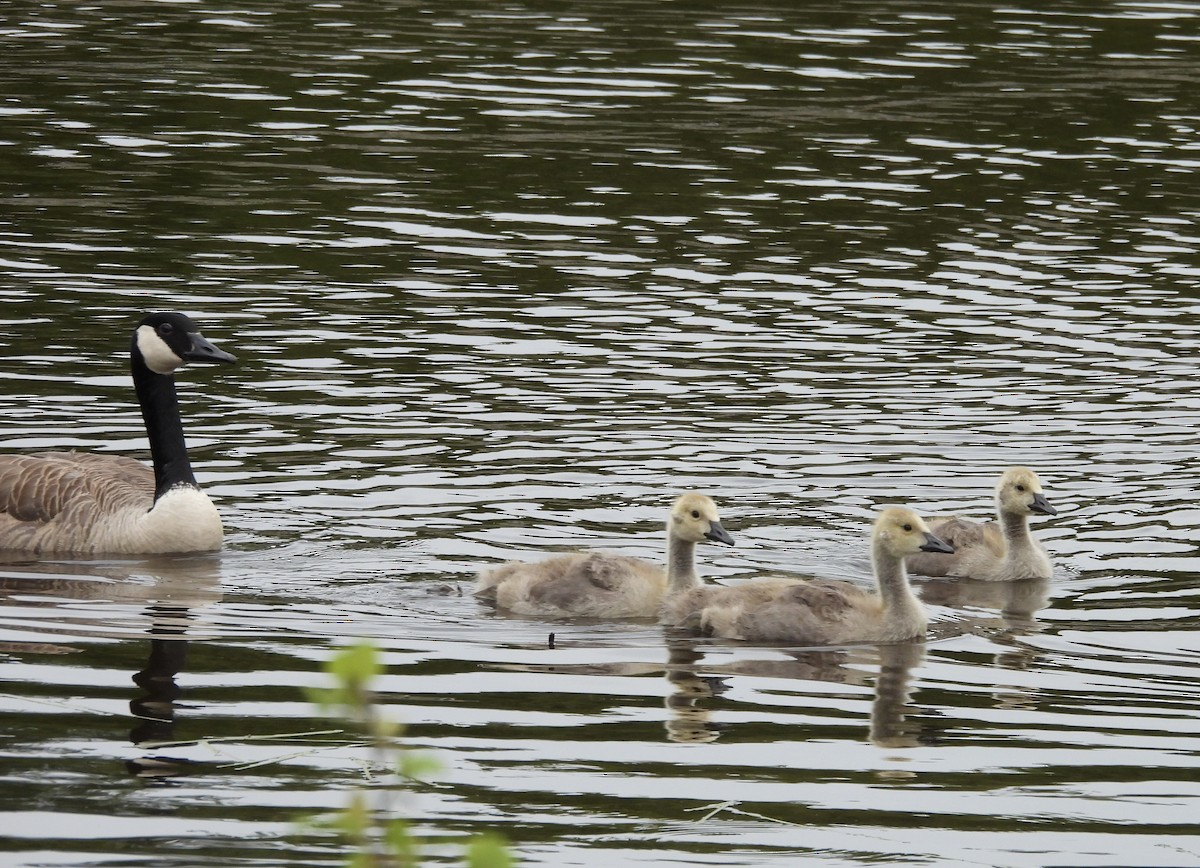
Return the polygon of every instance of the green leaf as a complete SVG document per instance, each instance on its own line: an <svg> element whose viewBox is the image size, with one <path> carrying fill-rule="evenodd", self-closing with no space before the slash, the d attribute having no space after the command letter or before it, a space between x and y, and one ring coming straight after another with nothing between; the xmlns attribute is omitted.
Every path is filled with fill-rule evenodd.
<svg viewBox="0 0 1200 868"><path fill-rule="evenodd" d="M312 687L303 687L303 691L308 700L324 712L330 711L341 704L341 691L328 688Z"/></svg>
<svg viewBox="0 0 1200 868"><path fill-rule="evenodd" d="M370 682L382 672L383 668L378 651L373 645L364 642L342 649L329 660L326 668L345 689L364 690Z"/></svg>
<svg viewBox="0 0 1200 868"><path fill-rule="evenodd" d="M430 752L410 749L401 751L396 767L397 773L405 779L416 781L423 781L431 779L444 770L444 765L439 758Z"/></svg>
<svg viewBox="0 0 1200 868"><path fill-rule="evenodd" d="M420 844L420 840L411 834L408 823L401 819L393 819L387 823L384 833L389 852L398 859L401 865L417 865L417 855Z"/></svg>
<svg viewBox="0 0 1200 868"><path fill-rule="evenodd" d="M512 868L514 864L505 841L501 836L493 834L482 834L472 838L467 847L466 854L466 862L467 868Z"/></svg>
<svg viewBox="0 0 1200 868"><path fill-rule="evenodd" d="M362 792L356 791L351 794L348 805L334 816L334 825L345 835L351 838L361 838L369 829L372 821L370 809Z"/></svg>

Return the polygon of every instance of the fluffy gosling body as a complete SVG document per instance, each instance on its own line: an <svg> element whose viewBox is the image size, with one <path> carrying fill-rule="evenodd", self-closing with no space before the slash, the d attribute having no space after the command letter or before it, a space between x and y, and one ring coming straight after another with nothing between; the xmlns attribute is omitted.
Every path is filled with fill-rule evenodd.
<svg viewBox="0 0 1200 868"><path fill-rule="evenodd" d="M663 624L703 635L754 642L781 643L816 646L861 643L893 643L924 636L928 614L909 586L903 559L919 551L949 553L954 549L934 534L914 510L894 506L880 511L871 533L871 561L878 592L874 593L850 582L780 578L757 580L734 586L698 586L670 595L663 605Z"/></svg>
<svg viewBox="0 0 1200 868"><path fill-rule="evenodd" d="M706 541L734 545L733 537L722 527L717 507L711 498L695 492L682 495L672 505L667 524L667 568L638 558L599 551L570 553L535 562L510 562L480 573L475 593L478 598L513 614L552 618L578 617L601 618L656 618L669 585L682 587L699 584L695 563L695 546Z"/></svg>
<svg viewBox="0 0 1200 868"><path fill-rule="evenodd" d="M952 556L920 554L909 557L907 564L911 573L929 576L948 576L985 581L1009 581L1027 579L1049 579L1052 573L1052 564L1044 546L1030 534L1029 517L1034 514L1054 516L1058 512L1046 499L1039 477L1029 468L1014 466L1003 473L995 488L996 521L978 522L956 516L929 519L931 528L956 549Z"/></svg>

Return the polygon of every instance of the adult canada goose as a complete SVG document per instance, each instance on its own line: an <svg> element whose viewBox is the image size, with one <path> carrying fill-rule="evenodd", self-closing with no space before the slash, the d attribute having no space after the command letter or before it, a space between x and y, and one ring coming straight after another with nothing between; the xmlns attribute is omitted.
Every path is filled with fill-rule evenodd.
<svg viewBox="0 0 1200 868"><path fill-rule="evenodd" d="M207 341L190 318L178 313L156 313L146 316L134 331L130 352L132 377L148 436L154 469L130 458L91 453L48 452L0 457L0 549L37 553L164 553L214 550L222 546L223 532L220 518L210 499L199 489L188 458L172 373L185 363L231 363L236 359Z"/></svg>
<svg viewBox="0 0 1200 868"><path fill-rule="evenodd" d="M667 569L639 558L603 552L574 552L531 563L514 561L480 573L475 594L482 600L519 615L550 617L585 617L604 618L657 616L667 587L690 587L698 584L694 554L697 543L709 541L733 545L734 540L721 524L715 502L701 493L685 493L673 503L667 524Z"/></svg>
<svg viewBox="0 0 1200 868"><path fill-rule="evenodd" d="M879 514L871 533L871 560L878 593L873 593L857 585L841 581L780 578L756 580L733 586L700 586L666 598L662 620L665 625L705 635L749 641L814 645L899 642L924 635L928 615L908 584L903 558L918 551L951 553L954 549L932 533L918 513L905 507L889 507Z"/></svg>
<svg viewBox="0 0 1200 868"><path fill-rule="evenodd" d="M1038 476L1029 468L1014 466L1004 472L995 488L997 520L981 523L955 516L929 519L930 527L955 548L955 555L948 557L920 554L910 557L906 563L911 573L930 576L950 576L987 581L1003 581L1051 578L1052 566L1045 548L1029 532L1029 516L1033 514L1056 515L1057 511L1046 499Z"/></svg>

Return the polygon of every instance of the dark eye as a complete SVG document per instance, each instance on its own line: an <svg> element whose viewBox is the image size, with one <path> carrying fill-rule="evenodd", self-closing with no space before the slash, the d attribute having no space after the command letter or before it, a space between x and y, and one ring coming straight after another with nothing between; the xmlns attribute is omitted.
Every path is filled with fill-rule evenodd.
<svg viewBox="0 0 1200 868"><path fill-rule="evenodd" d="M912 525L907 523L903 525L903 530L906 532L911 532L913 529Z"/></svg>
<svg viewBox="0 0 1200 868"><path fill-rule="evenodd" d="M1018 492L1022 492L1026 491L1026 486L1022 484L1018 484L1017 486L1016 484L1016 489Z"/></svg>
<svg viewBox="0 0 1200 868"><path fill-rule="evenodd" d="M159 325L158 330L159 334L163 335L167 335L172 333L174 329L173 325L168 322L164 322Z"/></svg>
<svg viewBox="0 0 1200 868"><path fill-rule="evenodd" d="M691 513L692 518L696 519L700 519L700 514L698 510L693 510Z"/></svg>

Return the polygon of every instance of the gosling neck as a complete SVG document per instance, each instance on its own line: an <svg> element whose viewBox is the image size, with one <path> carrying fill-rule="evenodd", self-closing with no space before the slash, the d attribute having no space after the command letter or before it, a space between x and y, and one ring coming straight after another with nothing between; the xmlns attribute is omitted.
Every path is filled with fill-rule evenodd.
<svg viewBox="0 0 1200 868"><path fill-rule="evenodd" d="M1010 557L1032 550L1032 539L1029 532L1029 520L1028 515L1000 510L998 518L1006 544L1006 554Z"/></svg>
<svg viewBox="0 0 1200 868"><path fill-rule="evenodd" d="M700 581L695 566L695 551L696 543L679 537L668 529L667 556L667 578L669 590L675 592L684 591L699 585Z"/></svg>
<svg viewBox="0 0 1200 868"><path fill-rule="evenodd" d="M181 485L198 487L191 466L184 438L174 378L168 374L156 374L146 365L135 343L131 359L132 376L149 440L155 478L155 502L170 490Z"/></svg>
<svg viewBox="0 0 1200 868"><path fill-rule="evenodd" d="M923 611L909 583L903 558L899 558L885 550L881 542L876 542L872 550L871 560L879 592L883 610L889 617L900 618L920 615Z"/></svg>

